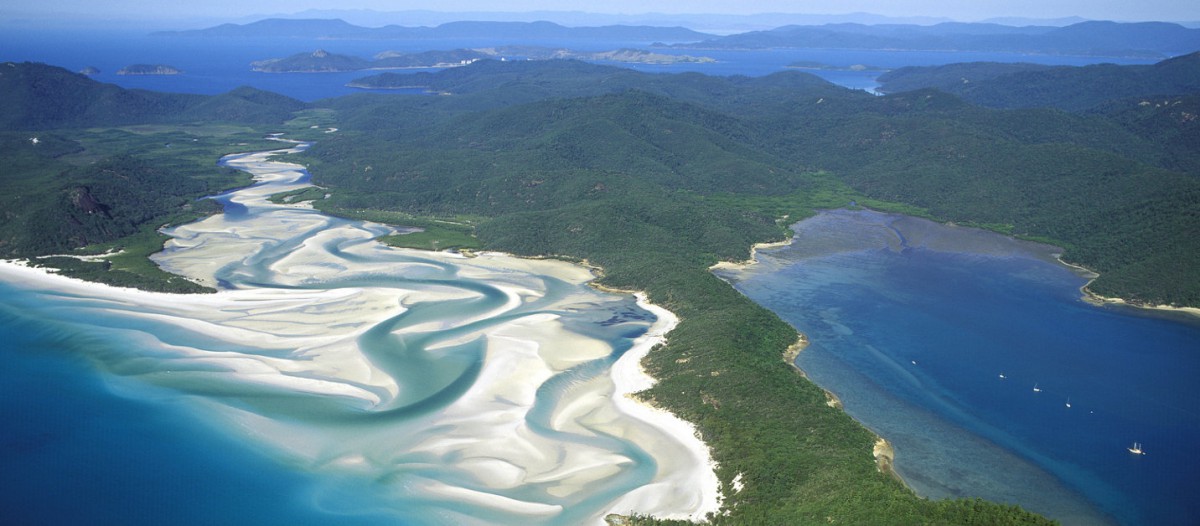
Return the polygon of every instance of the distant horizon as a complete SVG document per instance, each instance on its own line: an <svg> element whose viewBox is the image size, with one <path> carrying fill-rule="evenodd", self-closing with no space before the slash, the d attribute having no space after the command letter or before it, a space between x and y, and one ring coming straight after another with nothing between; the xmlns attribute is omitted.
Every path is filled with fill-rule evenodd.
<svg viewBox="0 0 1200 526"><path fill-rule="evenodd" d="M1194 27L1200 24L1200 3L1184 6L1174 0L1145 0L1134 5L1113 0L1086 1L1082 0L984 0L968 3L945 0L898 2L883 0L811 1L755 0L733 3L714 0L636 2L632 0L616 0L600 5L570 1L538 0L510 0L500 10L494 2L482 0L459 0L454 2L365 0L347 0L335 4L324 0L215 0L182 6L149 0L112 0L103 4L85 0L19 0L0 9L0 25L26 21L47 25L72 26L83 22L132 26L202 27L222 23L245 23L268 18L322 18L321 13L344 13L337 17L358 25L426 25L455 20L500 21L531 21L544 19L565 25L587 25L582 22L635 24L641 21L689 21L718 26L725 22L731 29L764 28L774 16L781 20L776 25L787 25L789 20L812 20L812 24L865 20L859 23L910 23L927 25L943 22L977 22L1060 25L1070 21L1171 22Z"/></svg>
<svg viewBox="0 0 1200 526"><path fill-rule="evenodd" d="M1190 28L1200 28L1200 13L1193 19L1167 20L1122 20L1074 15L1054 17L998 16L975 19L961 19L943 16L912 15L902 16L863 12L831 13L826 14L771 12L747 14L646 12L642 13L600 13L571 10L504 11L452 11L432 9L379 10L366 8L310 8L297 11L221 16L143 13L139 15L125 13L97 14L50 12L16 12L0 7L0 27L27 29L67 29L90 28L118 30L172 30L201 29L227 23L246 24L266 19L341 19L357 26L378 27L390 25L431 27L454 21L534 22L547 21L566 26L637 25L664 26L681 26L698 31L719 34L727 34L770 29L787 25L820 25L838 23L932 25L942 23L990 23L1014 26L1038 25L1063 26L1086 21L1110 21L1126 23L1147 22L1175 23Z"/></svg>

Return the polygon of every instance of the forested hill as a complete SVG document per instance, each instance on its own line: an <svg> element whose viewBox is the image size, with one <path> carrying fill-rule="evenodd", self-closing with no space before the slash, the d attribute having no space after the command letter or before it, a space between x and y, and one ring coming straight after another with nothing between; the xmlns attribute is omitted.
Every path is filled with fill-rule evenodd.
<svg viewBox="0 0 1200 526"><path fill-rule="evenodd" d="M994 108L1017 108L1050 107L1074 111L1091 109L1106 103L1131 98L1167 97L1200 93L1200 52L1195 52L1148 65L1128 65L1102 64L1079 67L979 62L925 67L904 67L879 76L881 92L892 93L923 88L935 88L961 97L973 103Z"/></svg>
<svg viewBox="0 0 1200 526"><path fill-rule="evenodd" d="M377 207L386 204L416 212L503 214L516 202L569 206L586 193L556 194L566 188L595 187L597 174L702 195L722 194L784 196L805 188L802 172L827 171L867 196L919 206L940 219L991 225L1009 233L1049 239L1065 247L1067 259L1101 271L1095 291L1150 302L1200 305L1200 242L1190 233L1200 231L1198 149L1188 145L1197 135L1195 119L1186 119L1187 99L1175 98L1166 106L1112 106L1106 112L1076 115L1047 110L995 110L978 107L941 92L919 91L879 97L834 86L805 73L787 72L760 78L719 78L695 74L655 75L579 63L489 63L414 77L452 97L396 97L361 95L326 102L342 114L350 134L320 143L312 152L327 163L317 178ZM1186 60L1177 60L1156 67L1164 70Z"/></svg>
<svg viewBox="0 0 1200 526"><path fill-rule="evenodd" d="M382 105L372 102L382 100L368 94L346 96L324 103L354 115L352 119L379 120L378 126L384 128L391 108L402 108L411 103L430 109L461 111L492 109L552 98L573 98L639 90L682 101L694 102L722 110L749 109L763 112L785 103L798 90L811 95L826 93L865 99L872 97L865 92L845 90L814 75L792 71L760 77L719 77L693 73L666 75L647 74L620 67L597 65L575 60L519 61L504 62L483 59L467 67L444 70L436 73L423 72L405 75L386 73L363 78L380 87L421 87L433 92L456 96L450 100L440 101L393 99L396 104ZM362 112L363 107L382 113Z"/></svg>
<svg viewBox="0 0 1200 526"><path fill-rule="evenodd" d="M0 130L33 130L72 127L113 126L138 123L173 123L214 120L244 123L277 123L289 117L291 113L304 107L304 103L287 97L247 87L216 96L162 93L127 89L93 80L84 75L53 66L37 63L3 62L0 68Z"/></svg>
<svg viewBox="0 0 1200 526"><path fill-rule="evenodd" d="M785 365L779 356L795 338L794 330L714 277L707 268L719 260L743 260L752 242L784 238L786 225L819 207L845 206L852 200L872 206L906 203L937 218L1051 239L1067 248L1067 258L1100 270L1097 292L1153 302L1200 305L1200 177L1186 168L1200 153L1177 145L1190 134L1189 123L1121 111L1083 116L1055 110L998 110L979 107L940 91L922 90L880 97L831 85L811 75L794 71L758 78L716 78L696 74L656 75L578 63L490 63L410 78L437 89L443 96L360 94L320 103L338 113L341 132L319 142L305 154L316 183L326 188L314 204L325 211L378 220L414 215L440 217L476 234L483 247L521 254L580 258L603 268L605 285L641 290L683 319L666 345L650 354L648 368L662 381L644 396L696 424L721 467L718 475L728 484L739 475L745 487L727 493L728 514L713 519L717 524L1008 524L1038 521L1020 510L970 501L932 502L919 499L876 469L869 455L873 437L826 403L823 394Z"/></svg>
<svg viewBox="0 0 1200 526"><path fill-rule="evenodd" d="M214 202L197 198L249 183L244 174L216 166L216 160L226 153L271 147L261 139L266 131L250 127L269 124L275 130L304 104L280 95L245 87L217 96L167 94L125 89L95 81L63 69L41 64L0 62L0 157L6 163L0 174L0 258L31 258L52 254L66 254L89 245L100 251L122 249L121 254L104 261L86 262L69 258L56 258L52 264L75 276L122 285L180 292L200 290L197 285L159 270L145 257L162 249L162 240L155 230L165 224L189 221L221 210Z"/></svg>

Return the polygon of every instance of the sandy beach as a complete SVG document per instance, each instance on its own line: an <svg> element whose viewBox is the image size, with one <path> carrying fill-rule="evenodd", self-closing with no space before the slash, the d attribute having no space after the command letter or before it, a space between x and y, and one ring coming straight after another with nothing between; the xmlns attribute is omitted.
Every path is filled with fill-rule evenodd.
<svg viewBox="0 0 1200 526"><path fill-rule="evenodd" d="M560 261L521 259L489 252L473 257L387 248L372 240L392 228L328 217L307 208L269 203L268 195L304 186L302 166L272 160L273 152L231 156L226 164L255 173L257 184L227 198L250 211L251 219L220 215L169 230L172 240L154 260L168 270L222 289L216 294L180 296L122 289L74 280L12 262L0 263L0 280L22 290L21 301L29 316L56 321L107 343L91 359L103 370L180 392L223 429L265 447L281 460L302 470L351 474L391 481L380 488L400 507L423 509L434 523L603 523L604 515L635 513L695 520L720 508L719 482L707 448L690 424L628 396L654 384L639 362L678 323L674 315L637 297L636 304L656 317L653 323L632 319L621 324L645 329L611 367L600 365L615 351L611 343L569 328L593 308L614 308L634 301L588 287L594 275L585 267ZM608 501L595 501L595 493L616 491Z"/></svg>

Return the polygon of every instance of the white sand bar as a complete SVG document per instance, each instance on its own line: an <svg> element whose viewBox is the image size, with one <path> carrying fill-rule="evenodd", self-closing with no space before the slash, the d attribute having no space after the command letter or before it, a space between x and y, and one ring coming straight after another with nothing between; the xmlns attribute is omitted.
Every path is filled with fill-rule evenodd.
<svg viewBox="0 0 1200 526"><path fill-rule="evenodd" d="M600 292L585 285L593 277L587 269L561 261L519 259L495 253L476 257L391 249L372 240L390 227L327 217L303 206L270 204L269 195L307 185L304 168L255 153L228 157L225 164L255 174L257 185L224 196L231 212L167 231L173 238L155 260L168 270L222 290L212 295L166 295L80 282L14 263L0 263L0 280L22 292L14 301L29 317L64 325L99 342L89 356L102 370L179 392L196 410L300 469L364 477L405 519L432 524L601 524L608 513L636 513L695 520L719 509L719 486L708 450L689 424L627 396L652 385L639 363L678 321L671 313L634 298ZM611 366L617 348L629 348ZM631 341L620 335L643 332Z"/></svg>

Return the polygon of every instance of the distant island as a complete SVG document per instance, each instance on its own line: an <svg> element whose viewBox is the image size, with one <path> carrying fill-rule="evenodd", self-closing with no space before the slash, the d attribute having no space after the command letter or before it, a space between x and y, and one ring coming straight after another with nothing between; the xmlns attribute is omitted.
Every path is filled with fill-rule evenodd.
<svg viewBox="0 0 1200 526"><path fill-rule="evenodd" d="M786 67L791 68L809 70L832 71L888 71L887 68L869 65L857 64L846 66L838 66L812 61L799 61L788 64Z"/></svg>
<svg viewBox="0 0 1200 526"><path fill-rule="evenodd" d="M1128 65L1100 64L1083 67L1041 65L1037 64L981 62L952 64L937 66L913 66L900 68L878 76L880 93L896 93L924 89L935 89L984 107L1012 109L1019 108L1054 107L1071 111L1090 111L1123 99L1149 104L1148 94L1164 97L1190 96L1200 91L1200 52L1194 52L1148 65ZM1191 122L1190 111L1177 116L1180 124ZM1100 85L1104 89L1091 89Z"/></svg>
<svg viewBox="0 0 1200 526"><path fill-rule="evenodd" d="M621 62L622 63L659 64L695 63L713 63L717 61L710 57L696 57L688 55L677 55L651 52L643 50L626 48L611 51L592 53L576 53L572 58L583 60Z"/></svg>
<svg viewBox="0 0 1200 526"><path fill-rule="evenodd" d="M1191 29L1177 24L1158 22L1126 23L1091 21L1061 27L1032 25L1016 27L997 24L948 22L928 26L900 24L872 25L855 24L789 25L766 31L754 31L713 38L698 42L676 44L669 47L689 49L856 49L922 51L962 51L1117 57L1164 58L1200 49L1200 29Z"/></svg>
<svg viewBox="0 0 1200 526"><path fill-rule="evenodd" d="M366 69L370 66L370 62L358 57L329 53L324 50L319 49L311 53L301 53L282 58L276 58L257 61L251 63L252 70L262 72L335 72L354 71Z"/></svg>
<svg viewBox="0 0 1200 526"><path fill-rule="evenodd" d="M300 53L288 57L262 60L250 63L254 71L277 73L318 72L343 72L378 69L431 68L445 68L467 65L483 59L510 60L543 60L566 59L646 64L709 63L717 62L709 57L661 53L629 48L598 52L581 52L568 49L533 46L501 46L488 48L470 49L438 50L413 53L394 51L386 51L378 54L371 60L353 56L330 53L324 50L317 50L311 53Z"/></svg>
<svg viewBox="0 0 1200 526"><path fill-rule="evenodd" d="M100 73L101 71L97 68L93 66L87 66L79 71L80 74L88 76L92 76Z"/></svg>
<svg viewBox="0 0 1200 526"><path fill-rule="evenodd" d="M181 74L183 71L168 65L133 64L116 71L118 75L174 75Z"/></svg>
<svg viewBox="0 0 1200 526"><path fill-rule="evenodd" d="M411 40L477 38L483 34L495 39L548 40L606 40L620 42L691 42L714 38L715 35L695 31L682 27L633 26L623 25L580 27L569 27L545 21L531 22L502 22L468 21L451 22L432 27L409 27L394 25L372 28L350 24L340 19L274 19L262 20L247 24L224 24L206 29L156 32L154 36L222 38L265 37L282 37L336 39L392 39Z"/></svg>

